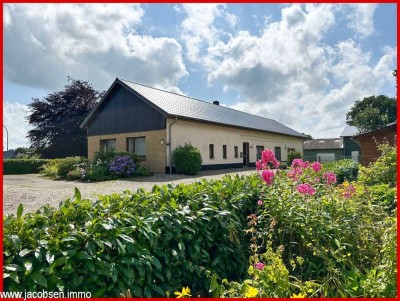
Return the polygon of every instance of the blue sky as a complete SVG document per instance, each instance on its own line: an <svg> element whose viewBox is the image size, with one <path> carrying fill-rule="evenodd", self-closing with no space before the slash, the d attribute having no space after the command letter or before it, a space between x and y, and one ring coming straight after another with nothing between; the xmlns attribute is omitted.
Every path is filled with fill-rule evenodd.
<svg viewBox="0 0 400 301"><path fill-rule="evenodd" d="M27 106L33 98L41 98L49 93L62 89L67 82L67 76L88 81L98 90L106 90L117 77L184 94L207 101L219 100L222 105L274 119L300 132L308 133L317 138L338 137L345 124L345 116L356 100L375 94L395 95L395 80L391 73L397 63L397 13L395 4L341 4L309 5L287 4L148 4L138 5L116 4L9 4L4 6L3 31L4 35L3 68L4 81L3 124L7 126L10 134L9 148L29 145L25 136L30 127L26 122Z"/></svg>

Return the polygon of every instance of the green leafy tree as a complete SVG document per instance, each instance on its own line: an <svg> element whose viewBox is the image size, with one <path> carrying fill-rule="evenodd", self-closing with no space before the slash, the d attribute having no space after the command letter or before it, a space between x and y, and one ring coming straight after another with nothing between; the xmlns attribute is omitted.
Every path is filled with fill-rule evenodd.
<svg viewBox="0 0 400 301"><path fill-rule="evenodd" d="M87 147L86 130L80 128L80 124L93 108L97 100L101 98L102 94L95 90L89 82L77 80L68 77L68 83L63 90L51 93L46 96L41 100L36 98L29 105L31 112L27 117L28 122L34 128L28 132L27 137L30 139L31 145L43 158L60 158L70 156L87 156Z"/></svg>
<svg viewBox="0 0 400 301"><path fill-rule="evenodd" d="M396 116L397 108L396 99L388 97L383 95L373 96L367 97L362 100L357 100L354 105L346 115L346 123L357 128L360 133L363 133L378 129L396 120Z"/></svg>

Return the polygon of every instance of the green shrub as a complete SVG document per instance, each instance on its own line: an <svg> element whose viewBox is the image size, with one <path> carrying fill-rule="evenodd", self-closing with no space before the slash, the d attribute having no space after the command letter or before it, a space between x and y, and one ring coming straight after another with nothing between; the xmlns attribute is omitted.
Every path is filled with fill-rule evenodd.
<svg viewBox="0 0 400 301"><path fill-rule="evenodd" d="M396 221L381 204L376 204L376 200L373 192L359 183L336 185L326 184L326 165L321 172L314 166L307 167L300 162L301 171L277 172L271 181L269 177L265 177L266 184L260 192L261 198L258 209L250 216L246 232L251 233L249 241L252 254L249 259L248 278L240 282L219 279L214 275L211 280L211 289L214 297L287 297L291 296L314 297L393 297L397 296L396 287L397 274L396 265ZM394 195L385 196L376 188L376 194L381 198L378 202L390 201ZM385 245L385 250L381 250L381 245Z"/></svg>
<svg viewBox="0 0 400 301"><path fill-rule="evenodd" d="M345 160L333 161L335 162L324 163L324 170L329 170L335 173L337 178L337 183L340 184L347 180L347 181L351 182L352 181L357 181L358 174L360 166L359 163L356 162L350 159L343 159Z"/></svg>
<svg viewBox="0 0 400 301"><path fill-rule="evenodd" d="M5 216L4 221L4 291L38 291L44 289L50 291L90 291L93 297L116 297L129 288L135 297L165 296L166 291L173 292L189 285L194 294L208 295L209 282L205 271L210 270L220 277L238 280L246 273L248 253L245 234L246 217L254 208L259 194L260 180L257 176L245 177L225 177L219 181L202 181L188 185L155 186L149 193L141 189L134 193L127 191L119 195L100 196L95 202L80 197L79 190L75 194L75 198L63 202L58 209L44 207L37 212L24 215L19 208L16 216Z"/></svg>
<svg viewBox="0 0 400 301"><path fill-rule="evenodd" d="M185 146L180 146L173 151L172 159L175 169L177 173L182 174L194 175L198 173L201 169L202 162L201 155L200 151L189 143L185 143Z"/></svg>
<svg viewBox="0 0 400 301"><path fill-rule="evenodd" d="M87 175L85 178L85 180L95 181L99 181L115 179L116 175L115 174L111 174L109 166L107 163L100 163L98 162L97 164L93 164L88 168Z"/></svg>
<svg viewBox="0 0 400 301"><path fill-rule="evenodd" d="M45 164L51 161L52 160L46 159L7 159L3 160L3 174L5 175L18 174L28 174L39 173L39 168Z"/></svg>
<svg viewBox="0 0 400 301"><path fill-rule="evenodd" d="M288 153L287 166L291 166L292 163L294 159L301 159L302 157L300 152L298 151L291 151Z"/></svg>
<svg viewBox="0 0 400 301"><path fill-rule="evenodd" d="M39 170L41 174L51 178L57 178L58 174L58 172L59 160L62 160L60 159L50 159L49 162L41 166Z"/></svg>
<svg viewBox="0 0 400 301"><path fill-rule="evenodd" d="M139 176L149 176L152 174L144 167L140 166L136 168L136 170L135 174Z"/></svg>
<svg viewBox="0 0 400 301"><path fill-rule="evenodd" d="M391 210L395 209L396 205L396 188L392 187L391 188L389 184L377 184L372 186L366 187L367 192L369 198L373 203L382 207L390 212Z"/></svg>
<svg viewBox="0 0 400 301"><path fill-rule="evenodd" d="M371 163L368 167L361 167L360 171L359 180L366 185L384 184L388 184L392 187L396 187L397 169L397 145L392 146L387 143L377 145L378 149L382 152L382 155L378 158L376 162Z"/></svg>
<svg viewBox="0 0 400 301"><path fill-rule="evenodd" d="M78 164L82 163L87 161L87 159L83 157L79 157L78 156L74 157L68 157L60 159L57 160L58 166L57 176L61 177L62 178L66 178L68 173L71 171L75 170Z"/></svg>
<svg viewBox="0 0 400 301"><path fill-rule="evenodd" d="M108 162L110 161L117 156L121 156L122 157L127 156L132 158L136 165L137 164L144 160L143 159L142 157L137 155L137 154L126 152L118 152L112 149L109 150L96 152L95 153L93 161L93 162L97 162L99 161L104 162Z"/></svg>
<svg viewBox="0 0 400 301"><path fill-rule="evenodd" d="M67 173L66 178L68 180L78 180L82 179L82 173L80 169L76 168L77 169L72 170Z"/></svg>

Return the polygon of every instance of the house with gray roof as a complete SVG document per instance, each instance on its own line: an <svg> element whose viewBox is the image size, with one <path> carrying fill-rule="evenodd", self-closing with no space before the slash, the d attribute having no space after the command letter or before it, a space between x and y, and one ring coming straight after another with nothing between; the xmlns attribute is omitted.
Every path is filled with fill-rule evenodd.
<svg viewBox="0 0 400 301"><path fill-rule="evenodd" d="M248 166L253 166L264 149L268 148L273 150L280 161L286 161L288 151L295 150L302 152L302 143L307 137L275 120L254 115L222 106L218 101L208 102L139 84L117 78L80 127L87 129L88 149L88 157L93 159L94 153L102 149L113 148L118 151L124 151L133 152L143 157L143 166L154 172L172 172L171 156L174 149L189 142L201 151L204 170Z"/></svg>
<svg viewBox="0 0 400 301"><path fill-rule="evenodd" d="M352 126L346 126L343 130L339 138L327 138L313 139L304 141L303 146L303 151L304 153L303 158L308 161L330 162L332 161L344 159L352 159L355 161L360 161L360 146L357 142L352 139L357 133L357 129Z"/></svg>

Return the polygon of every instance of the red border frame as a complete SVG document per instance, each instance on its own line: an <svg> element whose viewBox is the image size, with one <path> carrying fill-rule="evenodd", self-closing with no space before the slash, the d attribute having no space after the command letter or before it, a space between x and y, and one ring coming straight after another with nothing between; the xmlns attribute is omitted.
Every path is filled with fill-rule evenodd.
<svg viewBox="0 0 400 301"><path fill-rule="evenodd" d="M111 2L116 3L133 3L129 1L106 1L108 2L88 0L90 1L56 1L58 2L50 1L2 1L1 10L1 23L3 27L3 6L7 3L107 3ZM374 1L361 1L341 2L329 1L329 0L322 3L334 3L336 4L341 3L345 4L352 3L377 3ZM185 1L184 3L222 3L222 1L211 0L205 1L193 0L195 1ZM181 1L145 1L139 3L182 3ZM399 234L400 232L397 226L397 264L399 267ZM277 4L281 3L283 4L289 2L265 1L250 1L253 3L273 3ZM326 300L340 300L344 299L351 300L360 300L357 298L322 298ZM0 164L2 187L3 189L3 161ZM240 3L245 4L249 2L230 0L225 3ZM3 96L3 87L4 75L2 72L1 77L2 79L0 87ZM117 299L119 298L93 298L90 300L104 300ZM3 29L1 32L1 49L3 52ZM256 300L276 300L273 298L253 298ZM378 3L397 3L397 1L391 1L386 0L382 1ZM321 3L318 1L296 2L291 3ZM0 268L3 272L3 257L0 258ZM397 181L399 178L400 167L398 163L397 168ZM3 106L1 106L1 120L3 124ZM3 197L0 203L1 212L3 212ZM397 273L397 284L399 290L399 279L400 281L399 273ZM3 250L3 238L0 241L0 249ZM3 291L3 280L0 283L0 291ZM212 298L197 298L200 300L212 300ZM3 226L3 214L1 214L0 221ZM0 230L1 237L3 235L3 228L1 225ZM65 298L64 300L88 300L86 299L69 299ZM154 300L166 300L163 298L150 298ZM0 59L1 64L3 67L3 54ZM385 300L398 300L395 298L385 298ZM399 14L399 6L397 6L397 19ZM398 109L397 114L397 119L399 119L400 113ZM397 135L397 145L399 145L399 136ZM399 199L400 194L397 190L397 198ZM233 299L236 300L247 300L243 298ZM397 124L397 133L399 132L399 124ZM3 131L1 131L1 140L3 137ZM396 97L399 89L397 85ZM397 57L399 53L398 46L397 48ZM399 36L399 32L397 32L397 41ZM399 212L397 212L397 220L399 217ZM3 149L2 147L1 152L3 158ZM38 300L50 300L48 299L35 299ZM398 154L397 161L399 161L399 154ZM289 298L281 298L284 299L291 299ZM397 22L397 28L399 27ZM321 297L316 299L322 299Z"/></svg>

